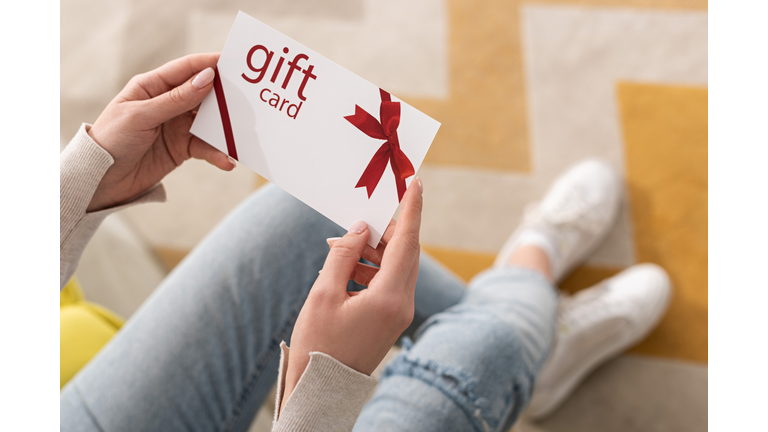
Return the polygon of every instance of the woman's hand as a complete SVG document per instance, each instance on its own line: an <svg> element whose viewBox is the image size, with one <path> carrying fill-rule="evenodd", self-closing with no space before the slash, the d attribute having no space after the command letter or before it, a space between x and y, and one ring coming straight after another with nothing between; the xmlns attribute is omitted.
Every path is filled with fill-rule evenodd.
<svg viewBox="0 0 768 432"><path fill-rule="evenodd" d="M417 177L403 198L399 220L391 222L384 235L381 243L375 250L367 245L369 231L366 222L357 222L344 237L331 242L331 249L321 272L313 287L298 317L291 339L291 347L280 411L309 363L309 353L313 351L321 352L364 374L371 374L403 331L411 324L414 313L414 293L419 267L419 234L422 205L422 183ZM369 288L358 292L347 292L346 287L350 279ZM377 268L359 263L361 256L381 267Z"/></svg>
<svg viewBox="0 0 768 432"><path fill-rule="evenodd" d="M94 211L110 207L133 198L157 183L183 162L191 157L205 160L223 170L230 171L236 165L225 154L192 135L189 131L199 105L211 89L214 75L213 68L219 59L219 53L190 55L170 62L153 71L135 76L104 110L87 133L114 158L114 163L105 174L97 189L87 210Z"/></svg>

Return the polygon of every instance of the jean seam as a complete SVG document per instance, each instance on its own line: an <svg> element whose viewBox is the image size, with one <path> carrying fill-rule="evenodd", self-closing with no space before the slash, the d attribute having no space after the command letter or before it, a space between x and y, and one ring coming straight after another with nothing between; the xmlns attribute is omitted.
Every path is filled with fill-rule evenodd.
<svg viewBox="0 0 768 432"><path fill-rule="evenodd" d="M224 424L222 432L229 432L234 431L240 419L244 405L250 397L257 382L264 372L266 366L270 361L272 357L279 349L280 343L284 340L286 335L294 325L296 321L304 302L299 302L291 311L289 315L289 319L285 321L283 327L277 332L272 337L268 348L266 354L256 361L248 379L242 389L241 393L229 418Z"/></svg>
<svg viewBox="0 0 768 432"><path fill-rule="evenodd" d="M78 396L82 403L84 409L92 421L94 425L98 428L99 431L104 431L106 430L102 427L97 418L91 410L86 400L77 383L73 383L72 387Z"/></svg>

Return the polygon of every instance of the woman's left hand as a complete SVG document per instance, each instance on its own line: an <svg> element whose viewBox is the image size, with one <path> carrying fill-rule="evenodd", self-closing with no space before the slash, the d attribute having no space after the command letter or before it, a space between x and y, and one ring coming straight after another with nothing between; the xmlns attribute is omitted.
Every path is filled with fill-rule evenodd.
<svg viewBox="0 0 768 432"><path fill-rule="evenodd" d="M293 331L281 409L294 389L309 362L309 353L315 351L329 355L349 367L367 375L371 374L400 335L412 322L414 314L414 295L419 265L419 235L422 205L422 185L420 179L415 178L402 199L399 221L390 223L378 248L374 249L366 244L370 233L365 221L356 223L344 237L331 241L331 249L324 265L300 313ZM348 292L346 288L350 279L369 288L359 292ZM361 256L381 267L377 268L359 262Z"/></svg>

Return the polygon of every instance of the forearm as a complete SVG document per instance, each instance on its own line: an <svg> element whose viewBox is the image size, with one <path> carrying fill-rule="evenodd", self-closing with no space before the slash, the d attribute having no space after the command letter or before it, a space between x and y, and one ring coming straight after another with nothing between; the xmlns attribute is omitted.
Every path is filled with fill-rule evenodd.
<svg viewBox="0 0 768 432"><path fill-rule="evenodd" d="M127 203L101 211L88 213L87 208L103 176L114 162L111 155L90 138L87 132L87 125L83 124L80 129L60 156L60 290L66 284L74 272L83 250L95 231L106 216L126 206L142 202L165 201L165 190L158 184Z"/></svg>

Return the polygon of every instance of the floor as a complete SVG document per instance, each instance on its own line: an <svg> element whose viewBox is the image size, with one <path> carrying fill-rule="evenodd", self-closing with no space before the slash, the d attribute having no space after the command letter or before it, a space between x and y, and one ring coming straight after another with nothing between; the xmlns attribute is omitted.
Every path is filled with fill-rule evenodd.
<svg viewBox="0 0 768 432"><path fill-rule="evenodd" d="M467 280L487 266L520 219L525 204L539 198L559 172L582 157L600 157L614 166L626 179L626 199L620 220L604 245L561 286L567 291L582 289L637 262L656 262L669 271L676 292L668 314L656 331L627 354L598 369L551 419L537 424L521 421L516 431L607 430L697 431L706 429L708 324L707 248L707 0L537 0L533 1L403 0L240 1L63 0L61 6L61 138L64 145L82 122L91 122L130 77L187 53L221 49L238 8L247 12L401 98L444 123L420 172L426 188L422 238L423 247ZM169 202L135 207L109 218L87 250L78 273L88 298L129 317L160 280L230 209L265 181L242 166L229 175L193 160L166 178ZM253 431L269 428L268 407L255 421Z"/></svg>

